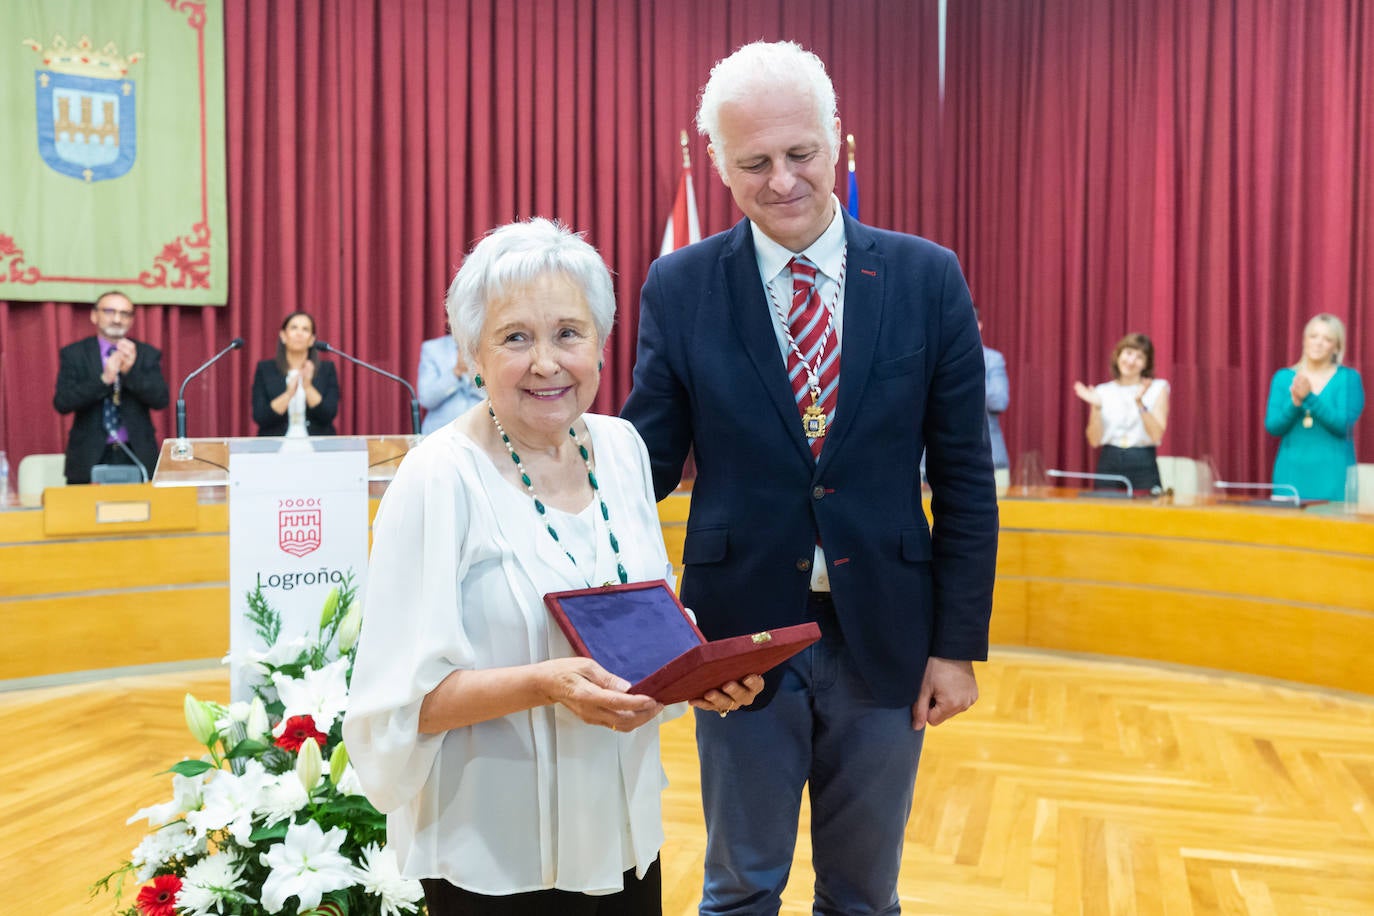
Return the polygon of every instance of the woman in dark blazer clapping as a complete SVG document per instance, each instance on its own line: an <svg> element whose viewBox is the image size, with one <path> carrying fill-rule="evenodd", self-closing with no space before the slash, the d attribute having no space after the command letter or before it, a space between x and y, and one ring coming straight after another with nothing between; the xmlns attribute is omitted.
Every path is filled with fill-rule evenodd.
<svg viewBox="0 0 1374 916"><path fill-rule="evenodd" d="M299 437L337 434L333 422L338 410L339 390L336 372L332 363L320 359L315 348L315 325L312 317L304 311L295 311L282 322L275 358L257 363L253 385L253 417L258 427L258 435Z"/></svg>

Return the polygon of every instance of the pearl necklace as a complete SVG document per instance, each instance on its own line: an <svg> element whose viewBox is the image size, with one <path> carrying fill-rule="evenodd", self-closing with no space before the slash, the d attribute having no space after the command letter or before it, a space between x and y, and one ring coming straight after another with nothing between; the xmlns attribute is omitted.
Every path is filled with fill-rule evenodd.
<svg viewBox="0 0 1374 916"><path fill-rule="evenodd" d="M521 481L533 501L535 508L549 535L558 544L585 582L591 587L590 582L582 571L575 558L562 541L549 519L545 505L536 493L531 479L505 430L488 401L488 413L520 475ZM609 542L615 556L617 573L621 584L628 584L628 576L620 556L619 545L610 523L609 509L602 496L588 450L579 437L574 427L570 427L568 433L577 447L586 469L589 483L599 503L601 515L606 525ZM606 581L603 585L612 585Z"/></svg>

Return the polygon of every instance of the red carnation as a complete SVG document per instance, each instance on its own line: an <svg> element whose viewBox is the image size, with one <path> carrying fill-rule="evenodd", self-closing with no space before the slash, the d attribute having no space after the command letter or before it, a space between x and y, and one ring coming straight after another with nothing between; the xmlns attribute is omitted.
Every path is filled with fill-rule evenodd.
<svg viewBox="0 0 1374 916"><path fill-rule="evenodd" d="M276 739L275 744L279 747L292 753L298 752L302 744L309 739L315 740L323 750L327 742L327 736L318 731L311 716L306 715L292 717L284 722L281 735Z"/></svg>
<svg viewBox="0 0 1374 916"><path fill-rule="evenodd" d="M151 884L141 889L136 900L137 909L144 916L176 916L175 903L177 894L181 888L182 882L178 876L171 874L155 877Z"/></svg>

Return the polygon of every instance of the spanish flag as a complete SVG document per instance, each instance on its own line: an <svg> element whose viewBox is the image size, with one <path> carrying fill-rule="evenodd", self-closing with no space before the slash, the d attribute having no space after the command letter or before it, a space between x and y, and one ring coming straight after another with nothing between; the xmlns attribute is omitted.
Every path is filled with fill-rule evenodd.
<svg viewBox="0 0 1374 916"><path fill-rule="evenodd" d="M701 240L701 235L690 168L687 132L683 130L680 137L682 149L682 169L672 209L666 224L660 252L660 256L690 244Z"/></svg>

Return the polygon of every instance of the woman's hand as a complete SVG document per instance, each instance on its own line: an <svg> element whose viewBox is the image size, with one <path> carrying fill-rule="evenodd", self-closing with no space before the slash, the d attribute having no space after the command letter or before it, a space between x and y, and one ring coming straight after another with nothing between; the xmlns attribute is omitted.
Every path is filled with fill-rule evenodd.
<svg viewBox="0 0 1374 916"><path fill-rule="evenodd" d="M316 367L312 361L307 359L302 365L299 371L299 376L302 384L308 388L312 385Z"/></svg>
<svg viewBox="0 0 1374 916"><path fill-rule="evenodd" d="M549 702L563 705L584 722L623 732L629 732L649 722L662 711L663 706L651 697L627 693L630 683L608 672L593 660L584 658L562 658L540 663L542 689Z"/></svg>
<svg viewBox="0 0 1374 916"><path fill-rule="evenodd" d="M1079 381L1075 381L1073 386L1075 395L1085 402L1094 407L1101 407L1102 403L1100 394L1093 388L1085 385Z"/></svg>
<svg viewBox="0 0 1374 916"><path fill-rule="evenodd" d="M731 681L707 692L703 697L690 701L690 705L698 709L717 712L722 717L742 706L750 705L762 690L764 685L763 677L755 674L746 677L741 681Z"/></svg>
<svg viewBox="0 0 1374 916"><path fill-rule="evenodd" d="M1294 380L1290 388L1290 395L1295 406L1301 407L1305 399L1312 391L1311 379L1304 373L1299 372L1295 376Z"/></svg>

